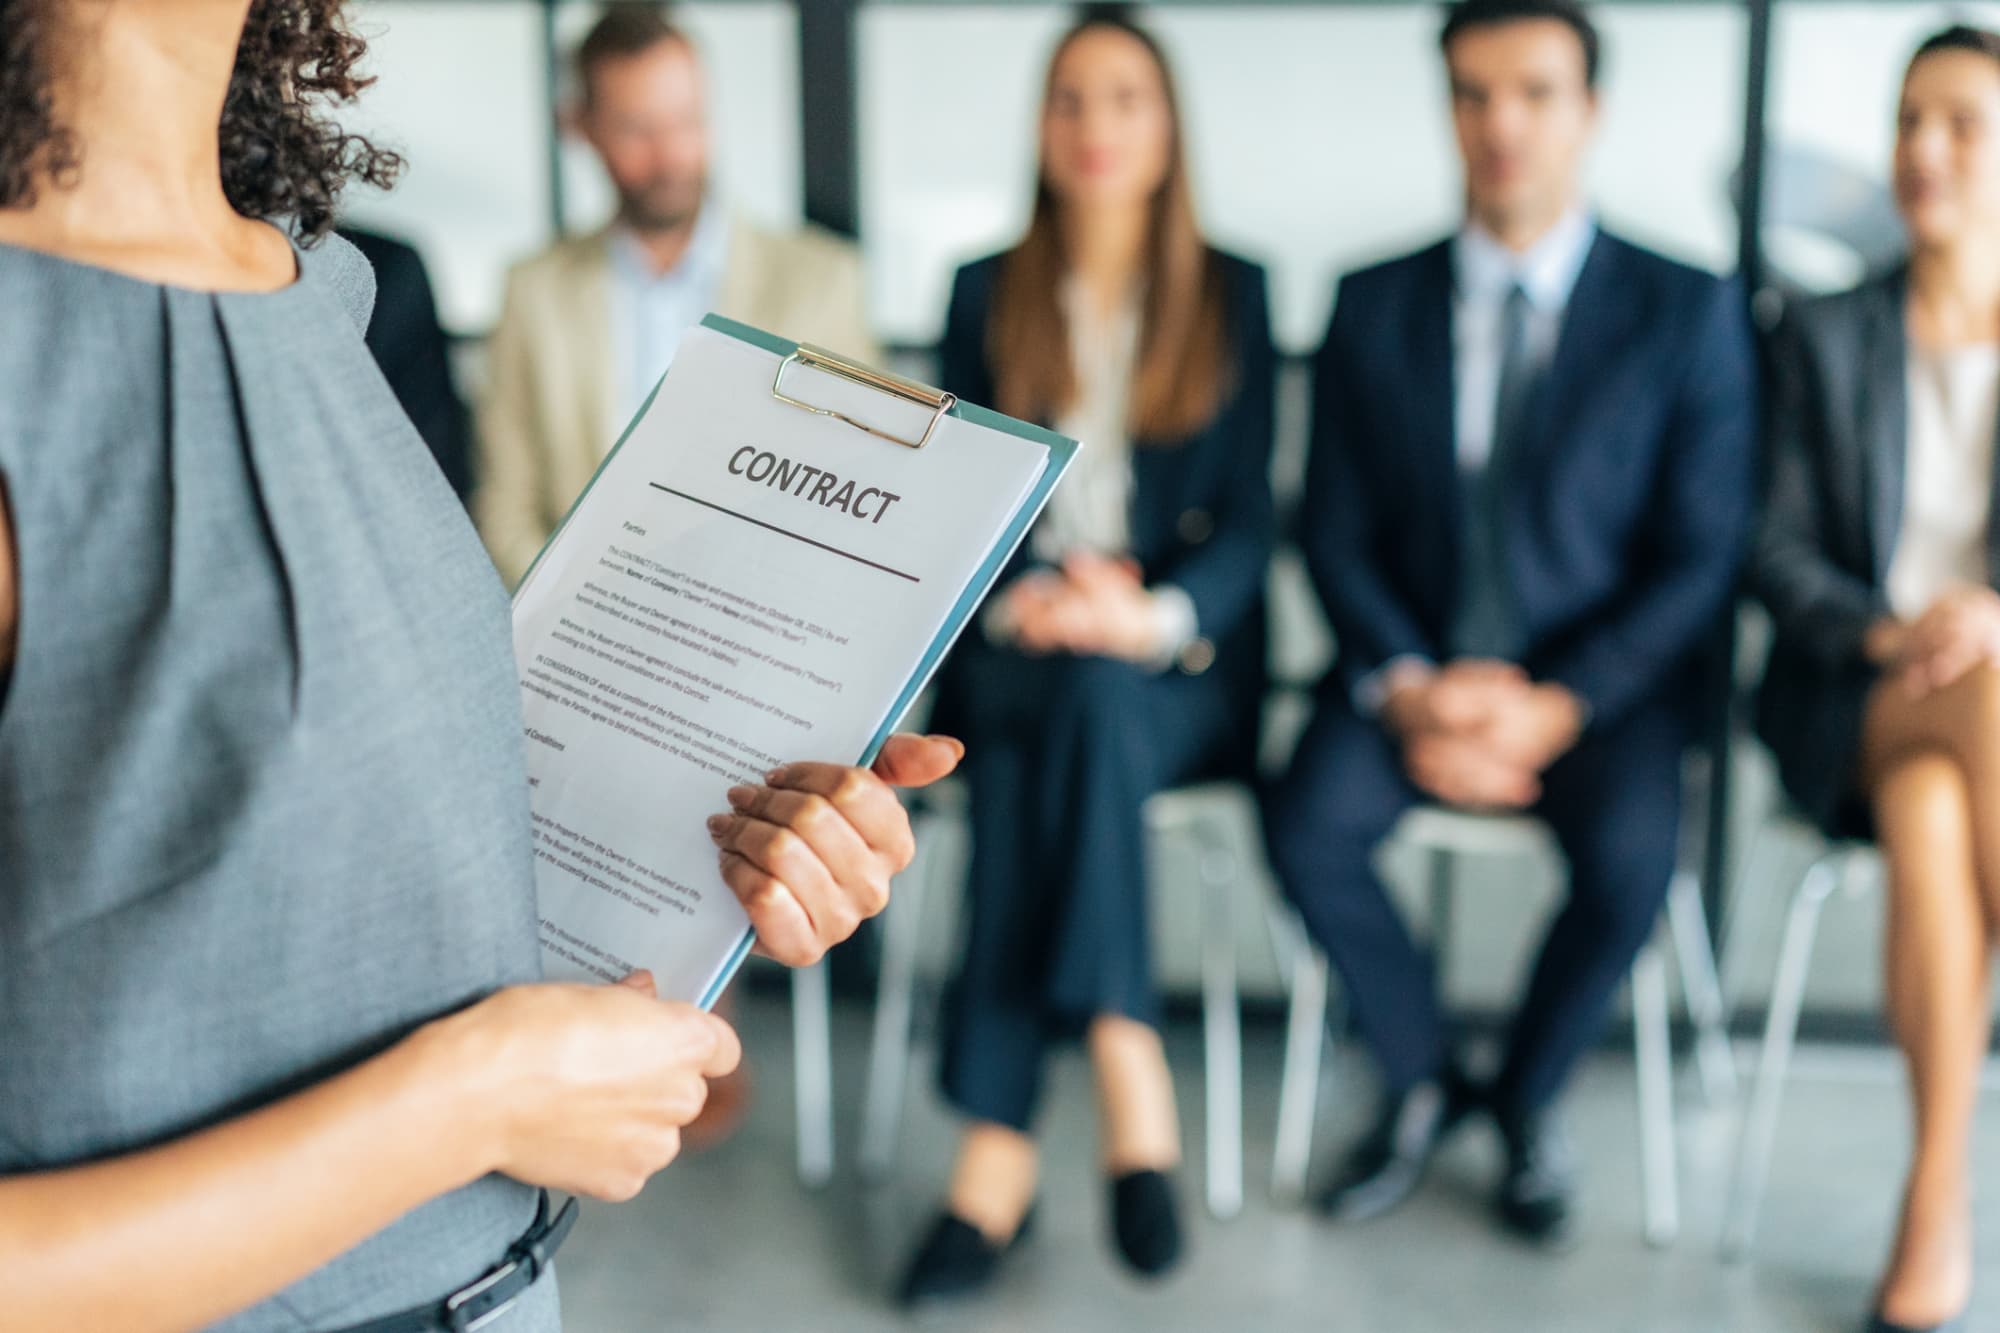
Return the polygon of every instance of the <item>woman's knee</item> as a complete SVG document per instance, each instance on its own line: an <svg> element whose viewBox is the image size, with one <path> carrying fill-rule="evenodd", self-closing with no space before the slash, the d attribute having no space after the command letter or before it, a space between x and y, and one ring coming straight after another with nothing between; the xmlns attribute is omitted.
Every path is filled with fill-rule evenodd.
<svg viewBox="0 0 2000 1333"><path fill-rule="evenodd" d="M1915 749L1882 769L1872 794L1883 841L1893 853L1902 842L1930 850L1968 840L1970 827L1969 788L1965 771L1957 759L1943 749Z"/></svg>

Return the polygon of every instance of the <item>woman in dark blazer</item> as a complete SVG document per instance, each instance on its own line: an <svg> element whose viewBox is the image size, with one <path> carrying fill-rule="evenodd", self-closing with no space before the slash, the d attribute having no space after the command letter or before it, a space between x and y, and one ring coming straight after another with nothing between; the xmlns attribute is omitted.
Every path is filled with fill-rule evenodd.
<svg viewBox="0 0 2000 1333"><path fill-rule="evenodd" d="M1778 629L1758 715L1789 795L1830 833L1877 836L1889 866L1886 993L1892 1025L1910 1067L1916 1141L1895 1248L1879 1294L1876 1329L1957 1328L1973 1276L1968 1138L1989 1029L1989 962L2000 909L2000 538L1992 517L1995 436L2000 430L2000 35L1955 27L1922 45L1904 80L1894 182L1912 245L1908 266L1840 295L1801 303L1782 325L1774 353L1771 492L1752 573Z"/></svg>
<svg viewBox="0 0 2000 1333"><path fill-rule="evenodd" d="M1139 1273L1162 1273L1178 1259L1181 1238L1169 1174L1179 1162L1179 1140L1148 942L1143 803L1157 791L1218 771L1247 771L1263 684L1263 585L1275 531L1268 482L1274 366L1262 270L1205 246L1196 227L1169 73L1155 42L1118 11L1091 11L1063 38L1053 58L1042 115L1042 167L1032 223L1019 246L958 273L942 346L944 387L1081 438L1080 457L941 682L940 723L965 727L971 800L970 922L964 962L950 998L943 1064L944 1093L969 1120L946 1205L903 1282L904 1300L958 1294L981 1285L1020 1231L1035 1193L1037 1154L1030 1135L1048 1043L1083 1036L1095 1070L1114 1233L1121 1256Z"/></svg>

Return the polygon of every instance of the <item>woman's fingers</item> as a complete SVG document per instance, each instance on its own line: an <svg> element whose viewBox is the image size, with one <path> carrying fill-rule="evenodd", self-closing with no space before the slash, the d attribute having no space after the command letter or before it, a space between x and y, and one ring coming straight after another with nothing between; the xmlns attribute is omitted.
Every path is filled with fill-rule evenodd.
<svg viewBox="0 0 2000 1333"><path fill-rule="evenodd" d="M797 763L781 767L770 775L771 787L816 795L832 805L873 852L887 859L892 874L906 867L915 852L908 814L886 780L876 770L817 763ZM886 745L878 764L905 771L898 776L922 776L915 771L925 762L921 752ZM927 751L931 766L955 766L957 742L941 741L936 748Z"/></svg>
<svg viewBox="0 0 2000 1333"><path fill-rule="evenodd" d="M935 735L923 736L899 733L889 737L873 764L871 771L884 782L894 787L915 788L926 786L950 774L964 757L965 745L955 738Z"/></svg>
<svg viewBox="0 0 2000 1333"><path fill-rule="evenodd" d="M812 966L826 952L813 922L798 899L787 886L734 852L723 852L720 869L725 882L742 904L755 934L755 952L790 967Z"/></svg>
<svg viewBox="0 0 2000 1333"><path fill-rule="evenodd" d="M825 869L834 887L863 895L859 905L864 916L872 916L886 906L887 882L877 851L872 849L834 801L815 792L783 788L742 786L731 789L727 796L736 815L764 822L795 834ZM764 868L784 879L783 869L768 864ZM870 901L872 891L879 889L879 901Z"/></svg>
<svg viewBox="0 0 2000 1333"><path fill-rule="evenodd" d="M724 1077L735 1071L741 1062L742 1048L739 1036L730 1024L712 1013L695 1010L712 1034L712 1045L709 1055L701 1064L701 1074L707 1079Z"/></svg>
<svg viewBox="0 0 2000 1333"><path fill-rule="evenodd" d="M909 818L890 786L922 786L949 774L963 756L964 745L952 738L899 735L889 738L872 769L813 762L790 763L773 772L765 785L735 787L728 793L733 812L710 819L710 834L720 850L723 877L751 917L761 952L796 967L811 964L887 905L891 877L908 866L915 853Z"/></svg>
<svg viewBox="0 0 2000 1333"><path fill-rule="evenodd" d="M809 965L833 944L847 937L861 918L859 911L847 904L830 871L804 839L792 830L741 814L714 817L710 822L711 836L720 850L722 877L739 899L768 952L790 965Z"/></svg>

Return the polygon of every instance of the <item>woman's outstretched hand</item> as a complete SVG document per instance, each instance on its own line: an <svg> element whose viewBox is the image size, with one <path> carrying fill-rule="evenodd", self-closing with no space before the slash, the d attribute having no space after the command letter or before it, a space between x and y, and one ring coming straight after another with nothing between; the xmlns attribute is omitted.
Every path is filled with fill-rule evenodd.
<svg viewBox="0 0 2000 1333"><path fill-rule="evenodd" d="M810 966L888 904L890 879L909 865L915 850L908 816L892 787L923 787L953 772L965 752L962 743L949 737L901 735L891 736L870 769L823 763L792 763L771 772L763 785L733 787L728 794L731 812L711 817L708 828L720 851L722 875L750 917L760 952L790 966Z"/></svg>

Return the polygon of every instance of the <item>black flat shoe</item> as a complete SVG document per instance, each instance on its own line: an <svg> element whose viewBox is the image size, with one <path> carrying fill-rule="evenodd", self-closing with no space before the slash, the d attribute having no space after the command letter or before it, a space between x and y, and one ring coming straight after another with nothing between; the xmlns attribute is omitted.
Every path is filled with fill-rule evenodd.
<svg viewBox="0 0 2000 1333"><path fill-rule="evenodd" d="M1501 1125L1507 1152L1507 1166L1495 1199L1495 1211L1504 1229L1518 1238L1547 1250L1559 1252L1575 1248L1578 1238L1573 1201L1576 1189L1575 1154L1554 1113L1544 1112L1519 1122Z"/></svg>
<svg viewBox="0 0 2000 1333"><path fill-rule="evenodd" d="M1010 1240L997 1246L971 1224L948 1212L940 1215L914 1256L897 1290L898 1303L907 1308L933 1301L947 1301L970 1295L990 1284L1003 1258L1017 1248L1029 1233L1034 1214L1032 1207Z"/></svg>
<svg viewBox="0 0 2000 1333"><path fill-rule="evenodd" d="M1330 1219L1349 1224L1381 1217L1406 1201L1421 1181L1438 1149L1479 1104L1478 1094L1469 1080L1454 1071L1440 1080L1422 1082L1388 1103L1376 1122L1351 1151L1315 1204Z"/></svg>
<svg viewBox="0 0 2000 1333"><path fill-rule="evenodd" d="M1183 1237L1177 1200L1171 1178L1157 1170L1142 1170L1119 1175L1110 1181L1113 1230L1117 1250L1129 1267L1142 1276L1159 1277L1177 1266L1183 1251Z"/></svg>

